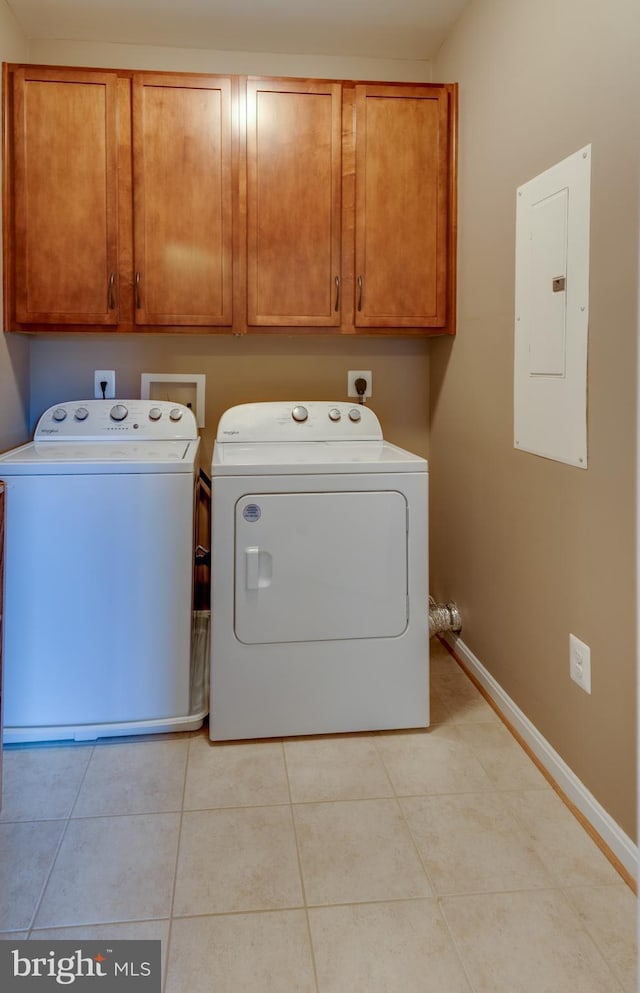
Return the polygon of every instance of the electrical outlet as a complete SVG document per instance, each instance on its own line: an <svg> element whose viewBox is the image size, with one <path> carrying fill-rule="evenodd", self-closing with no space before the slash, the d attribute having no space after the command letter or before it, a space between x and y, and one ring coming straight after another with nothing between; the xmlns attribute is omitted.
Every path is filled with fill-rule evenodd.
<svg viewBox="0 0 640 993"><path fill-rule="evenodd" d="M96 370L94 373L94 397L98 399L110 399L115 398L115 370ZM103 395L101 384L104 382L107 384Z"/></svg>
<svg viewBox="0 0 640 993"><path fill-rule="evenodd" d="M570 633L570 677L586 692L591 694L591 679L590 650L589 646L584 643L574 635Z"/></svg>
<svg viewBox="0 0 640 993"><path fill-rule="evenodd" d="M365 380L367 385L362 396L366 398L372 397L372 375L371 371L358 371L348 370L348 388L347 397L359 398L361 395L356 388L355 383L357 379L361 378Z"/></svg>

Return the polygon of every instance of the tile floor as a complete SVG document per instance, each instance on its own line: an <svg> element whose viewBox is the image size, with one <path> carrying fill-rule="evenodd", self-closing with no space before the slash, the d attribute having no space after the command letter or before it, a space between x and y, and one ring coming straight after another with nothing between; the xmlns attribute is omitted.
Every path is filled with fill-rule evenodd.
<svg viewBox="0 0 640 993"><path fill-rule="evenodd" d="M530 993L636 993L635 897L445 650L434 640L432 644L432 727L428 730L211 745L204 731L152 740L113 740L98 744L13 747L4 751L4 807L0 816L0 929L3 937L161 938L164 947L164 993Z"/></svg>

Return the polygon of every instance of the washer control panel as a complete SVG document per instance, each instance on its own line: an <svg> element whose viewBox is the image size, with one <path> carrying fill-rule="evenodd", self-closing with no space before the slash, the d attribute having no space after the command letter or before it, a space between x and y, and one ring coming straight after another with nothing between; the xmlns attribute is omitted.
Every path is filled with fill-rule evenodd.
<svg viewBox="0 0 640 993"><path fill-rule="evenodd" d="M309 401L284 403L272 402L243 404L228 409L219 421L216 441L228 443L306 441L351 441L382 440L382 430L378 418L368 407L350 402Z"/></svg>
<svg viewBox="0 0 640 993"><path fill-rule="evenodd" d="M198 436L195 415L189 407L170 401L130 399L116 400L97 400L69 401L51 407L42 414L36 427L34 440L103 440L115 436L140 440L195 440Z"/></svg>

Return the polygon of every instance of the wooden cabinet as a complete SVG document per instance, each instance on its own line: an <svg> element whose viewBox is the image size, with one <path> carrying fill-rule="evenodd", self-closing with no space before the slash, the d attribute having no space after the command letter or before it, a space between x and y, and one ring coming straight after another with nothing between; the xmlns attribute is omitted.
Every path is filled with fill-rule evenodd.
<svg viewBox="0 0 640 993"><path fill-rule="evenodd" d="M8 66L4 69L6 118L10 125L4 176L5 327L18 331L78 331L232 333L442 334L455 332L456 177L455 172L456 84L378 84L354 82Z"/></svg>
<svg viewBox="0 0 640 993"><path fill-rule="evenodd" d="M117 96L117 75L110 73L28 68L16 70L13 83L14 233L15 321L29 324L75 324L114 325L118 322L117 165L116 116Z"/></svg>
<svg viewBox="0 0 640 993"><path fill-rule="evenodd" d="M355 89L356 128L355 323L356 327L441 328L447 324L449 241L449 121L448 92L441 87L358 85Z"/></svg>
<svg viewBox="0 0 640 993"><path fill-rule="evenodd" d="M455 230L452 150L454 88L440 85L407 86L362 84L353 86L309 81L248 81L247 88L247 192L248 325L255 331L260 327L324 327L349 332L405 329L439 333L453 326L455 283L454 274Z"/></svg>
<svg viewBox="0 0 640 993"><path fill-rule="evenodd" d="M306 81L247 81L247 199L247 324L252 326L333 327L340 326L341 227L341 84Z"/></svg>
<svg viewBox="0 0 640 993"><path fill-rule="evenodd" d="M231 80L222 78L136 74L133 79L133 172L135 321L136 325L227 326L232 325L232 187L231 164Z"/></svg>

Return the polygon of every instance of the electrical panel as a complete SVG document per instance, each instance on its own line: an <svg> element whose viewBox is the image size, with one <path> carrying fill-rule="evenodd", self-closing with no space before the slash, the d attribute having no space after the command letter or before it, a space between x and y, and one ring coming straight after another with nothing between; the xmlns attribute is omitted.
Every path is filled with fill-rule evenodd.
<svg viewBox="0 0 640 993"><path fill-rule="evenodd" d="M516 225L514 445L518 449L583 468L587 468L587 351L589 296L589 234L591 146L586 146L519 188L517 192Z"/></svg>

